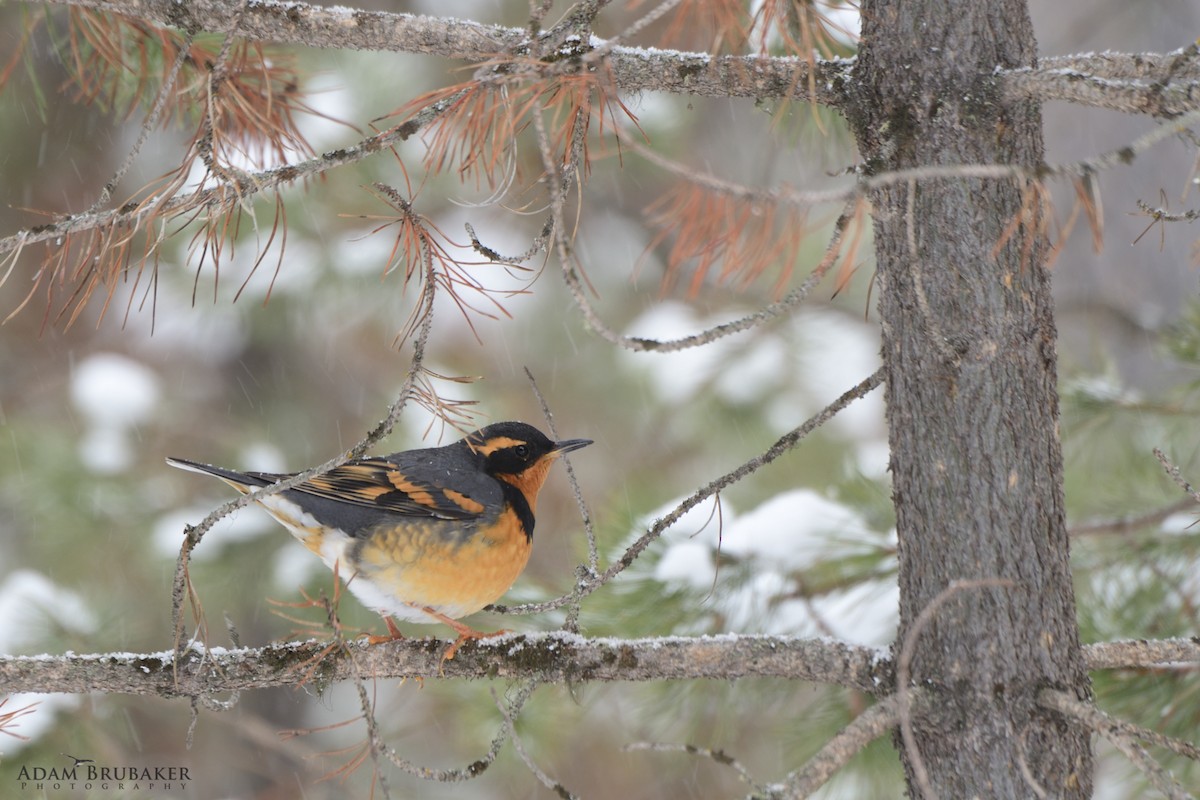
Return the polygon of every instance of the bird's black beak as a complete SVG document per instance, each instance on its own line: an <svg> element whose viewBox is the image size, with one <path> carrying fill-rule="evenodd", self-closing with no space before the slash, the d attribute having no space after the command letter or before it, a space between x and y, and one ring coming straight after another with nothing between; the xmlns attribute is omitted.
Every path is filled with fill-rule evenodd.
<svg viewBox="0 0 1200 800"><path fill-rule="evenodd" d="M556 455L560 455L583 448L593 443L593 440L587 439L573 439L556 442L553 451Z"/></svg>

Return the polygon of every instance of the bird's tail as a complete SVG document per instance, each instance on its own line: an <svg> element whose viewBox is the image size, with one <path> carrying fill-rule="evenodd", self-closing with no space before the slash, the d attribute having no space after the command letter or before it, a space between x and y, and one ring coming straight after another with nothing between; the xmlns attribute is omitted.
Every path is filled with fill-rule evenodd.
<svg viewBox="0 0 1200 800"><path fill-rule="evenodd" d="M166 463L176 468L217 477L243 494L247 493L256 488L270 484L276 481L279 476L272 476L262 473L244 473L215 466L173 457L166 457Z"/></svg>

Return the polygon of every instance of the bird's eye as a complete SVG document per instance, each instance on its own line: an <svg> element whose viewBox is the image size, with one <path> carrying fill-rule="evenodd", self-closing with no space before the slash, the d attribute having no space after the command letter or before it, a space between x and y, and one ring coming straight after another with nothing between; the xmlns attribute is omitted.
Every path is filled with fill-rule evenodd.
<svg viewBox="0 0 1200 800"><path fill-rule="evenodd" d="M524 444L520 444L516 446L515 445L514 450L515 454L521 459L526 459L528 456L530 451L528 445Z"/></svg>

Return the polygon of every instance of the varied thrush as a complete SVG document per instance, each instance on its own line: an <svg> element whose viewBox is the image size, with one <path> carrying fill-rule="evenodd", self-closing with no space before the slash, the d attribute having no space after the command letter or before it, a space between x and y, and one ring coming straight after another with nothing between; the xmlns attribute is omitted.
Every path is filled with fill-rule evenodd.
<svg viewBox="0 0 1200 800"><path fill-rule="evenodd" d="M263 498L257 502L341 577L361 602L383 616L392 639L401 637L391 618L420 623L442 622L456 631L460 640L488 636L457 621L503 596L523 570L531 552L537 496L555 459L592 443L588 438L554 442L535 428L522 422L501 422L487 426L449 445L356 459L284 491ZM218 477L243 494L291 476L287 474L235 471L176 458L167 458L169 465Z"/></svg>

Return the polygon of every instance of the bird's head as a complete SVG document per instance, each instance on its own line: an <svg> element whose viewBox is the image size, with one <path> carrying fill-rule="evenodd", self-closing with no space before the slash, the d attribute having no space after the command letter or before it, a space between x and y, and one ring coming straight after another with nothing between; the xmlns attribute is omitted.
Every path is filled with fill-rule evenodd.
<svg viewBox="0 0 1200 800"><path fill-rule="evenodd" d="M520 422L500 422L485 427L467 436L464 441L469 448L483 457L485 471L491 476L514 486L524 494L531 508L535 507L537 495L546 478L549 468L559 456L592 444L590 439L573 439L554 442L533 426Z"/></svg>

